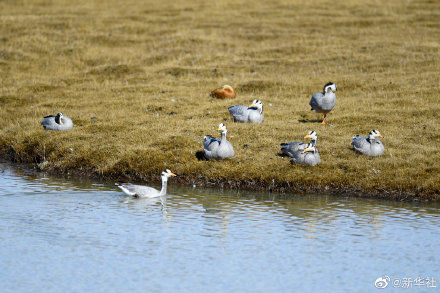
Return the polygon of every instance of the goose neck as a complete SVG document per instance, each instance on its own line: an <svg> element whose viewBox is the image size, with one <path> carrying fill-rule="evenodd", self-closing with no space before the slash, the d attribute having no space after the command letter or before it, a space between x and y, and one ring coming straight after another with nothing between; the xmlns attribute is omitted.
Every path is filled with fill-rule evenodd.
<svg viewBox="0 0 440 293"><path fill-rule="evenodd" d="M167 187L167 179L166 177L162 177L162 187L160 192L160 196L166 195Z"/></svg>
<svg viewBox="0 0 440 293"><path fill-rule="evenodd" d="M226 137L227 131L222 131L221 134L221 141L225 141L226 139Z"/></svg>

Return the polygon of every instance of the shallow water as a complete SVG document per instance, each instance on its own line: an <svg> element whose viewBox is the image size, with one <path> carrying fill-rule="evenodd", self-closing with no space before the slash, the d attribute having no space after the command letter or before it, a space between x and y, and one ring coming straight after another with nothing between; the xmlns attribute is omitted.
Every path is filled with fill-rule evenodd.
<svg viewBox="0 0 440 293"><path fill-rule="evenodd" d="M177 187L170 182L168 198L164 201L133 199L125 196L112 185L47 177L5 164L0 164L0 282L2 292L241 292L298 292L317 291L348 292L371 292L378 277L390 276L389 290L394 279L434 278L436 289L412 284L413 288L430 292L440 288L439 244L440 234L440 215L438 203L403 203L390 201L322 196L292 196Z"/></svg>

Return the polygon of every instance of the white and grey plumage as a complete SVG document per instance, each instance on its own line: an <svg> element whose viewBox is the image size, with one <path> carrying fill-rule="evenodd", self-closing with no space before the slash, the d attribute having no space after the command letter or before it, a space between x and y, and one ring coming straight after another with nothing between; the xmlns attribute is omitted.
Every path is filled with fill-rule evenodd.
<svg viewBox="0 0 440 293"><path fill-rule="evenodd" d="M336 96L334 92L337 90L336 84L332 83L333 82L328 82L324 87L324 89L322 93L317 93L313 94L311 99L309 103L311 107L311 110L314 110L319 113L323 113L324 115L323 121L320 123L325 124L325 119L327 114L333 109L336 104Z"/></svg>
<svg viewBox="0 0 440 293"><path fill-rule="evenodd" d="M47 130L55 130L60 131L65 130L69 130L73 128L73 124L72 120L68 117L63 115L64 114L60 112L56 114L58 115L51 115L44 117L43 122L42 120L41 125Z"/></svg>
<svg viewBox="0 0 440 293"><path fill-rule="evenodd" d="M383 143L379 140L376 138L380 137L384 137L380 134L380 132L376 130L373 130L369 133L369 137L362 137L358 135L354 136L352 140L352 145L355 151L359 152L359 153L371 156L379 156L383 154L385 150Z"/></svg>
<svg viewBox="0 0 440 293"><path fill-rule="evenodd" d="M203 142L204 146L204 150L212 151L216 149L219 145L221 140L213 137L210 135L206 135L204 138Z"/></svg>
<svg viewBox="0 0 440 293"><path fill-rule="evenodd" d="M130 196L146 198L152 198L166 195L168 178L171 176L177 176L168 169L161 173L162 187L160 191L154 188L146 186L127 183L122 184L116 183L114 184L117 186L126 194Z"/></svg>
<svg viewBox="0 0 440 293"><path fill-rule="evenodd" d="M263 110L263 103L259 100L254 100L252 104L250 106L236 105L232 106L228 108L229 113L233 116L235 122L242 122L247 123L245 122L256 123L262 123L264 119Z"/></svg>
<svg viewBox="0 0 440 293"><path fill-rule="evenodd" d="M292 153L291 160L292 163L304 165L309 166L314 166L320 163L321 161L319 153L315 146L312 145L312 143L309 143L305 149L301 150L296 150L298 151Z"/></svg>
<svg viewBox="0 0 440 293"><path fill-rule="evenodd" d="M301 150L301 151L309 145L307 143L295 142L291 142L289 143L281 143L281 152L289 156L290 157L292 157L294 152ZM315 131L311 131L303 138L311 138L310 142L312 146L316 146L317 140L317 134Z"/></svg>
<svg viewBox="0 0 440 293"><path fill-rule="evenodd" d="M216 139L209 135L205 136L203 141L204 147L204 155L207 160L213 159L225 159L233 157L235 153L231 143L226 139L227 129L225 125L222 122L217 130L221 132L221 139Z"/></svg>

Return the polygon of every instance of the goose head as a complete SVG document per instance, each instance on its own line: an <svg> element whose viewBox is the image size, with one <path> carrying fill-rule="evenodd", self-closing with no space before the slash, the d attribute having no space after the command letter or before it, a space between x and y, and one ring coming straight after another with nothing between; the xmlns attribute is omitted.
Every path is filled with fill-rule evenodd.
<svg viewBox="0 0 440 293"><path fill-rule="evenodd" d="M61 119L63 118L63 114L62 112L58 112L56 116L55 117L55 121L57 124L61 124Z"/></svg>
<svg viewBox="0 0 440 293"><path fill-rule="evenodd" d="M305 136L303 137L306 138L310 138L312 140L317 140L317 133L315 131L311 131Z"/></svg>
<svg viewBox="0 0 440 293"><path fill-rule="evenodd" d="M263 111L263 105L262 101L261 101L257 99L256 99L254 100L253 100L252 104L248 106L250 107L254 107L258 109L261 114Z"/></svg>
<svg viewBox="0 0 440 293"><path fill-rule="evenodd" d="M333 82L328 82L324 87L324 93L327 93L334 92L338 89L337 88L336 84L332 83Z"/></svg>
<svg viewBox="0 0 440 293"><path fill-rule="evenodd" d="M173 177L177 175L173 173L168 169L167 169L161 173L162 182L163 181L167 181L169 177L173 176Z"/></svg>
<svg viewBox="0 0 440 293"><path fill-rule="evenodd" d="M383 137L378 130L373 130L371 131L370 131L369 135L369 139L383 138Z"/></svg>
<svg viewBox="0 0 440 293"><path fill-rule="evenodd" d="M303 154L307 152L311 152L315 153L316 149L310 142L305 149L304 148L302 152Z"/></svg>
<svg viewBox="0 0 440 293"><path fill-rule="evenodd" d="M227 133L227 129L225 125L222 123L220 123L218 129L218 131L225 134Z"/></svg>

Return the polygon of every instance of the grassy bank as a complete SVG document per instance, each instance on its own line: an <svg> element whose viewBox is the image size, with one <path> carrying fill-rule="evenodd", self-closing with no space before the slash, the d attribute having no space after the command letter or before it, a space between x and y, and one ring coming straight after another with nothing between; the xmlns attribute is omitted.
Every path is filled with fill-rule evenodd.
<svg viewBox="0 0 440 293"><path fill-rule="evenodd" d="M439 198L440 182L439 70L440 66L440 2L427 0L355 1L128 1L19 1L0 1L0 153L3 158L37 164L49 172L134 180L152 180L165 167L180 175L176 181L230 187L269 189L288 191L366 192L382 196L416 196L424 198ZM288 159L277 156L280 143L301 139L309 129L317 131L322 164L312 168L291 165ZM236 152L235 159L218 162L198 161L195 155L202 147L202 136L215 133L220 122L227 124L228 134ZM327 81L334 81L338 87L336 108L329 114L325 127L316 122L322 116L310 111L308 104L311 94L320 90ZM378 129L384 135L385 155L378 158L361 157L349 148L353 134L367 135L371 129ZM247 104L256 97L264 102L265 120L262 125L236 124L231 121L226 107L235 104ZM72 118L76 126L70 132L46 132L40 125L43 116L60 111ZM214 100L208 97L210 90L228 83L237 90L237 98L233 100Z"/></svg>

